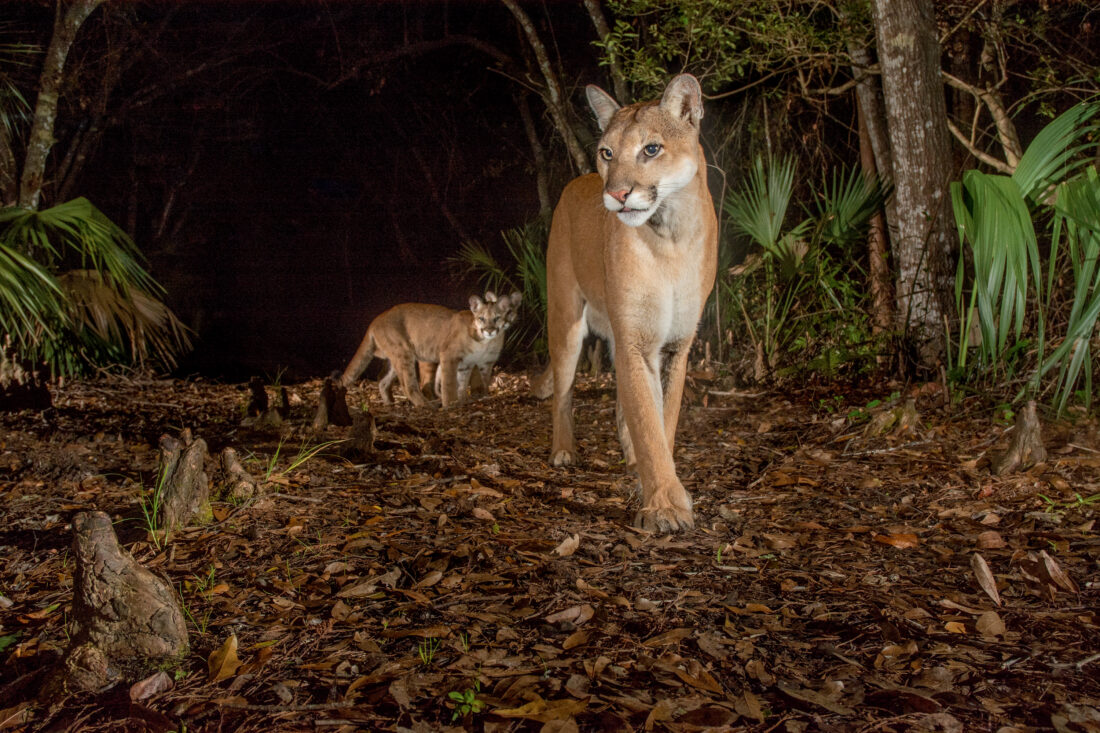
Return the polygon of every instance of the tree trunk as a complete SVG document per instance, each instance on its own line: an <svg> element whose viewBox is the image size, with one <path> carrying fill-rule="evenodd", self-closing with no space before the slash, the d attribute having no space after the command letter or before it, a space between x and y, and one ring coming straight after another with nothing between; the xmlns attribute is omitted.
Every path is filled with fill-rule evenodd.
<svg viewBox="0 0 1100 733"><path fill-rule="evenodd" d="M873 11L893 166L892 170L899 227L892 239L897 278L897 316L922 370L936 370L946 349L946 323L953 322L949 257L953 240L948 186L950 178L950 145L940 65L940 53L930 0L874 0Z"/></svg>
<svg viewBox="0 0 1100 733"><path fill-rule="evenodd" d="M39 207L45 172L45 164L54 140L53 136L65 62L80 27L88 17L104 0L75 0L66 10L60 2L50 43L46 53L38 88L38 93L20 186L18 205L24 209L35 210Z"/></svg>
<svg viewBox="0 0 1100 733"><path fill-rule="evenodd" d="M887 221L881 209L871 218L868 236L868 277L872 303L872 333L877 334L889 332L895 322L894 299L888 255ZM861 166L864 174L870 181L878 173L865 114L861 105L857 105L859 121ZM894 209L892 197L889 209Z"/></svg>
<svg viewBox="0 0 1100 733"><path fill-rule="evenodd" d="M548 173L549 165L544 148L539 138L537 129L532 116L525 92L521 91L517 93L516 102L533 155L535 166L537 191L540 204L540 216L549 221L552 214L553 204L549 191Z"/></svg>
<svg viewBox="0 0 1100 733"><path fill-rule="evenodd" d="M852 77L857 80L856 95L860 145L861 167L865 176L887 178L891 175L892 162L880 87L871 71L872 61L869 49L849 41L848 49L852 62ZM885 201L885 219L881 211L871 219L868 240L869 268L868 276L872 300L872 333L888 332L895 322L894 295L891 280L891 269L888 259L890 242L887 231L897 232L897 212L894 196Z"/></svg>
<svg viewBox="0 0 1100 733"><path fill-rule="evenodd" d="M536 57L539 68L545 80L545 101L553 121L563 139L578 172L584 174L591 172L592 167L572 128L569 124L561 85L553 69L547 52L530 18L515 0L501 0L517 21Z"/></svg>
<svg viewBox="0 0 1100 733"><path fill-rule="evenodd" d="M617 58L612 52L607 53L609 71L616 100L623 105L629 104L631 101L623 74ZM599 39L604 42L610 34L610 28L598 0L584 0L585 7L595 27Z"/></svg>

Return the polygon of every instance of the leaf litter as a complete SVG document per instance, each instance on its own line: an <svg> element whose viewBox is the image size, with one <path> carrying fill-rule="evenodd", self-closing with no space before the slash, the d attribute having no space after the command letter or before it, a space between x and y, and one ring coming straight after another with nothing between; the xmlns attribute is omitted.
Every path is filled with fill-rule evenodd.
<svg viewBox="0 0 1100 733"><path fill-rule="evenodd" d="M526 395L526 378L502 374L492 396L445 412L379 405L373 386L353 387L350 404L370 407L377 427L372 454L342 457L338 444L355 428L310 428L320 381L294 386L290 419L275 428L241 424L249 394L243 385L117 378L71 382L58 390L53 412L0 415L0 730L243 730L702 730L797 731L1100 730L1100 543L1096 530L1099 448L1095 421L1049 424L1046 461L1022 473L993 475L988 454L1008 437L974 401L946 410L934 384L906 396L903 427L894 414L863 424L837 414L837 396L819 391L695 396L682 410L676 465L696 504L696 530L685 534L657 536L631 528L635 481L625 474L614 430L614 387L609 377L579 379L576 409L581 466L549 468L549 409ZM111 513L121 541L140 562L176 586L189 623L192 653L180 666L121 688L34 705L35 675L60 658L72 596L71 515L92 508ZM155 483L158 436L184 426L209 443L212 455L232 447L261 490L253 498L216 501L212 523L169 534L151 532L141 510ZM873 385L842 396L855 406L875 398Z"/></svg>

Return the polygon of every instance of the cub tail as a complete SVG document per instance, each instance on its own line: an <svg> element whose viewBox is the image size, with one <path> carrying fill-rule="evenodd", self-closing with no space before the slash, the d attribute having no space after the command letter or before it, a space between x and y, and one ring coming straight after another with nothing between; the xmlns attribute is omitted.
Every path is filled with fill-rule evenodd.
<svg viewBox="0 0 1100 733"><path fill-rule="evenodd" d="M372 332L369 328L353 357L340 378L340 384L346 388L351 386L363 372L370 363L374 355L376 347Z"/></svg>

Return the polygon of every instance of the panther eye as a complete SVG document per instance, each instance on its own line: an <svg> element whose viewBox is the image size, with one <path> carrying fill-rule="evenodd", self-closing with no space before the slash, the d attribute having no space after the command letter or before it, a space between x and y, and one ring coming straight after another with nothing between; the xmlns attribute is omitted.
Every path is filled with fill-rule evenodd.
<svg viewBox="0 0 1100 733"><path fill-rule="evenodd" d="M605 161L610 161L613 157L613 152L608 148L604 147L599 149L598 153L599 157Z"/></svg>
<svg viewBox="0 0 1100 733"><path fill-rule="evenodd" d="M651 143L643 147L643 151L646 156L651 158L658 155L662 148L660 144L655 143Z"/></svg>

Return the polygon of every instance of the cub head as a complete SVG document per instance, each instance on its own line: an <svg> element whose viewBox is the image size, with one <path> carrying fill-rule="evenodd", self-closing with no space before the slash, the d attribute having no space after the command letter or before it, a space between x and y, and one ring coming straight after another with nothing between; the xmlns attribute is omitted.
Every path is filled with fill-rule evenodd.
<svg viewBox="0 0 1100 733"><path fill-rule="evenodd" d="M478 340L482 341L492 339L512 325L516 318L521 295L517 292L499 299L493 292L489 291L482 297L471 295L469 301L470 309L474 316L474 323Z"/></svg>
<svg viewBox="0 0 1100 733"><path fill-rule="evenodd" d="M511 295L502 297L497 303L497 310L503 320L502 330L506 330L512 327L518 319L519 315L519 310L522 299L522 295L519 291L515 291Z"/></svg>
<svg viewBox="0 0 1100 733"><path fill-rule="evenodd" d="M648 222L665 202L693 180L699 167L698 145L699 125L703 115L701 87L695 77L682 73L669 83L660 101L634 104L623 108L599 87L589 85L586 89L587 99L597 118L602 134L597 149L597 169L604 181L603 203L626 225L636 227Z"/></svg>

